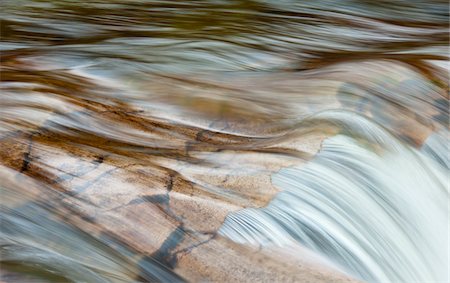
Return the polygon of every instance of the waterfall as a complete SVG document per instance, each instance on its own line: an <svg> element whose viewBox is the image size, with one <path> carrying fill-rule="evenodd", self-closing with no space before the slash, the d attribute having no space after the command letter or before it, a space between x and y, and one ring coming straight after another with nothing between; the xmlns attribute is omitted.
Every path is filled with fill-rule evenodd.
<svg viewBox="0 0 450 283"><path fill-rule="evenodd" d="M272 182L282 191L264 208L242 210L228 216L220 232L236 242L267 245L286 245L295 240L308 248L330 259L345 272L370 282L448 282L448 213L449 191L448 170L419 150L403 144L378 125L356 115L341 113L325 113L320 118L334 117L338 124L359 134L351 136L342 133L323 141L321 150L313 160L304 166L296 166L282 169L272 176Z"/></svg>

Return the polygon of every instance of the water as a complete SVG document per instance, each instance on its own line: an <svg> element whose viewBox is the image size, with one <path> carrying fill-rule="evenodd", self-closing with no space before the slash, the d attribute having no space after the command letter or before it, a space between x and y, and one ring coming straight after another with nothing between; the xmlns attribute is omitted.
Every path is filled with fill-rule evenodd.
<svg viewBox="0 0 450 283"><path fill-rule="evenodd" d="M339 282L353 279L374 282L448 282L448 204L449 200L448 101L448 46L449 38L447 1L244 1L23 1L1 1L1 32L0 167L2 195L2 221L1 238L2 280L9 282L95 282L256 281Z"/></svg>
<svg viewBox="0 0 450 283"><path fill-rule="evenodd" d="M282 169L272 177L273 184L284 190L264 208L243 210L229 216L219 232L238 242L256 244L276 244L281 245L296 241L332 259L343 268L360 277L372 282L446 282L448 278L448 206L448 170L419 151L404 146L375 125L358 117L342 117L345 113L327 113L328 119L337 119L342 123L356 123L360 125L346 125L353 129L364 125L364 142L341 134L324 141L321 151L314 160L305 166ZM381 146L382 152L374 152L373 146ZM368 148L367 139L374 142Z"/></svg>

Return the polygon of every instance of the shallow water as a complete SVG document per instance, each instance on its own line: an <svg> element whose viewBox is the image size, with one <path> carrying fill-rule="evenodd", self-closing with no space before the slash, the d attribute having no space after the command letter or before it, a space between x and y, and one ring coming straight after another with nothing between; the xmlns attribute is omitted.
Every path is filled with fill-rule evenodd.
<svg viewBox="0 0 450 283"><path fill-rule="evenodd" d="M253 281L298 281L339 282L352 279L374 282L445 282L448 278L448 233L449 153L448 148L449 14L447 1L296 1L36 1L1 1L1 25L0 176L2 192L2 280L9 282L46 281L98 282ZM318 256L319 267L310 262Z"/></svg>

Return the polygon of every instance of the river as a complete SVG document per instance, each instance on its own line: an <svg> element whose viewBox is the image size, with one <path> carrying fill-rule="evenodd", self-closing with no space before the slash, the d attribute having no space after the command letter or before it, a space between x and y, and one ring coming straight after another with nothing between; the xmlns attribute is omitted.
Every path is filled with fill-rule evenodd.
<svg viewBox="0 0 450 283"><path fill-rule="evenodd" d="M134 1L1 0L0 186L1 190L1 280L7 282L406 282L448 282L449 278L449 102L449 10L447 1L284 1Z"/></svg>

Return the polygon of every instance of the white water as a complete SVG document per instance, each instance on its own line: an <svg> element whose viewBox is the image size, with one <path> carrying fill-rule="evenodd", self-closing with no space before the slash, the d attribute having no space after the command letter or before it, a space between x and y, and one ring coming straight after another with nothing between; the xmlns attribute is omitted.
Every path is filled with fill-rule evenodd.
<svg viewBox="0 0 450 283"><path fill-rule="evenodd" d="M231 215L227 218L220 232L236 242L269 245L286 245L295 241L330 259L348 273L371 282L448 282L448 233L449 222L448 218L449 188L448 170L418 150L401 143L379 126L359 116L342 112L321 113L317 119L332 119L343 128L353 132L353 137L342 134L324 140L321 150L314 160L301 167L284 168L272 176L273 183L282 191L263 209L246 209ZM440 154L449 154L447 150Z"/></svg>

